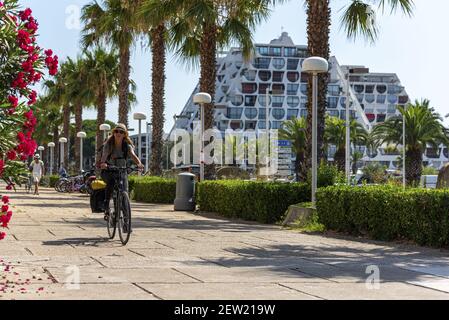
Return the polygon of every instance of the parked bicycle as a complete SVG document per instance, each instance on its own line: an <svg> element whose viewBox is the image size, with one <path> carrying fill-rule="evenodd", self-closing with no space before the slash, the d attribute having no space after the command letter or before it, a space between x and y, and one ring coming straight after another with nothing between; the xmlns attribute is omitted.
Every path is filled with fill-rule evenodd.
<svg viewBox="0 0 449 320"><path fill-rule="evenodd" d="M122 167L108 166L106 170L114 173L114 188L112 198L113 206L109 205L109 214L107 217L107 230L110 239L114 239L117 227L119 232L119 237L123 245L126 245L129 240L132 231L131 224L131 210L129 196L125 188L125 175L126 175L139 170L140 169L129 167Z"/></svg>

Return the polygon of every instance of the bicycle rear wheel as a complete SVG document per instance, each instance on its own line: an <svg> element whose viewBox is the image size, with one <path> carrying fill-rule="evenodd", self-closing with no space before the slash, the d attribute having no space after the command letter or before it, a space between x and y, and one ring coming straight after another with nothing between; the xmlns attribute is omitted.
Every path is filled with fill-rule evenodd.
<svg viewBox="0 0 449 320"><path fill-rule="evenodd" d="M116 231L117 226L116 219L116 208L115 203L112 210L110 209L110 210L107 222L107 228L108 234L110 239L114 239ZM112 208L111 207L112 201L111 199L109 208Z"/></svg>
<svg viewBox="0 0 449 320"><path fill-rule="evenodd" d="M127 191L122 193L121 207L119 212L118 213L118 220L119 236L121 241L123 245L127 244L130 238L131 232L131 210L129 198Z"/></svg>

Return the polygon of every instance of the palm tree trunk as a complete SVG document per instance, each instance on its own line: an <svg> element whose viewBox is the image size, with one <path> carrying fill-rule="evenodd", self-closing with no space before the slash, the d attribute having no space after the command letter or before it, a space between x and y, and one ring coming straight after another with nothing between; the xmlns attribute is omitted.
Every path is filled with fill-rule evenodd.
<svg viewBox="0 0 449 320"><path fill-rule="evenodd" d="M97 127L96 138L95 159L96 163L98 163L100 159L99 158L98 150L103 144L104 143L103 138L103 133L100 129L100 125L104 124L106 120L106 115L105 117L106 109L106 97L105 90L100 90L99 94L97 98Z"/></svg>
<svg viewBox="0 0 449 320"><path fill-rule="evenodd" d="M60 158L59 139L59 130L58 126L55 126L53 132L53 142L55 145L53 157L53 162L52 164L53 172L57 172L60 162Z"/></svg>
<svg viewBox="0 0 449 320"><path fill-rule="evenodd" d="M215 24L210 24L206 23L203 27L203 32L200 51L200 62L201 66L200 85L200 91L209 93L212 98L212 103L205 106L205 130L213 127L214 119L213 120L214 110L215 87L216 79L216 52L217 28ZM205 165L205 179L211 179L215 174L215 164Z"/></svg>
<svg viewBox="0 0 449 320"><path fill-rule="evenodd" d="M160 176L162 173L161 165L162 161L163 135L164 121L164 117L165 73L166 58L164 36L165 32L165 27L163 23L151 32L152 48L152 127L151 162L151 174Z"/></svg>
<svg viewBox="0 0 449 320"><path fill-rule="evenodd" d="M406 181L407 185L417 186L419 184L422 173L422 157L423 151L419 149L408 149L406 152L406 157L405 161L406 169L405 167L406 175Z"/></svg>
<svg viewBox="0 0 449 320"><path fill-rule="evenodd" d="M329 0L307 0L307 17L308 52L309 56L319 56L329 61L330 52L329 39L331 19L331 10L329 4ZM318 75L318 117L317 121L318 127L317 141L318 157L318 164L326 155L326 151L323 147L323 142L325 122L325 115L327 103L327 95L328 73ZM307 172L311 168L312 150L312 79L310 75L308 83L308 94L307 111L306 150L305 163L303 175L307 176Z"/></svg>
<svg viewBox="0 0 449 320"><path fill-rule="evenodd" d="M345 152L346 148L345 147L341 147L337 149L334 155L334 161L339 171L345 172Z"/></svg>
<svg viewBox="0 0 449 320"><path fill-rule="evenodd" d="M128 121L129 103L128 99L129 93L129 87L130 65L130 50L129 45L120 49L120 64L119 87L119 123L124 123L128 128Z"/></svg>
<svg viewBox="0 0 449 320"><path fill-rule="evenodd" d="M68 170L69 159L68 154L69 156L69 151L70 131L70 116L71 114L70 109L70 105L65 105L63 108L63 137L67 138L67 142L68 143L64 144L64 165L67 170ZM58 164L61 165L61 163Z"/></svg>
<svg viewBox="0 0 449 320"><path fill-rule="evenodd" d="M296 155L295 167L296 179L297 182L302 181L306 181L306 177L305 179L301 174L302 168L300 167L304 166L304 152L298 152Z"/></svg>
<svg viewBox="0 0 449 320"><path fill-rule="evenodd" d="M76 161L75 162L75 172L79 170L81 161L82 161L80 151L81 138L78 138L77 135L78 132L82 131L82 105L78 103L75 107L75 135L75 157Z"/></svg>

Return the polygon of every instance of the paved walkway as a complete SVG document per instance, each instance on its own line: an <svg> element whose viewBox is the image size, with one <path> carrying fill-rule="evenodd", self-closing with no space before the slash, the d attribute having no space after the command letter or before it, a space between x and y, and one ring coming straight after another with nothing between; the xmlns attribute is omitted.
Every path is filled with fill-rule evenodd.
<svg viewBox="0 0 449 320"><path fill-rule="evenodd" d="M107 241L105 223L100 214L90 214L87 196L59 194L47 188L38 196L27 195L22 192L10 195L15 208L7 238L0 242L0 291L0 299L219 299L449 299L449 252L419 247L353 240L337 237L303 234L273 226L231 221L217 217L172 211L172 206L132 203L134 232L128 245L124 247L117 241ZM369 281L379 275L380 283Z"/></svg>

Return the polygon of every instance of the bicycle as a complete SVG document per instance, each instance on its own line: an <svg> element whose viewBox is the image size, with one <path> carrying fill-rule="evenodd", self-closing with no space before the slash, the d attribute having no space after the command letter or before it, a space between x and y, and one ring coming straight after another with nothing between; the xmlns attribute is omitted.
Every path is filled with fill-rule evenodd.
<svg viewBox="0 0 449 320"><path fill-rule="evenodd" d="M110 209L107 221L107 230L110 239L114 239L118 225L119 237L122 244L126 245L129 240L131 233L131 210L129 196L127 191L125 191L124 180L124 174L129 174L139 170L135 168L127 167L122 167L109 166L104 170L117 173L114 177L114 188L111 201L113 201L113 210Z"/></svg>

